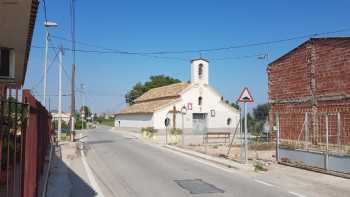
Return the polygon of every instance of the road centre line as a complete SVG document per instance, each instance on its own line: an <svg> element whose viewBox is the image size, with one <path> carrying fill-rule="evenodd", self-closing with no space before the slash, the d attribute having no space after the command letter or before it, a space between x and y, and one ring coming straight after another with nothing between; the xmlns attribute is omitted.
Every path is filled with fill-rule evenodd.
<svg viewBox="0 0 350 197"><path fill-rule="evenodd" d="M299 197L307 197L303 195L295 192L289 191L287 192L289 193Z"/></svg>
<svg viewBox="0 0 350 197"><path fill-rule="evenodd" d="M265 185L270 187L274 187L278 188L278 186L265 182L257 179L254 179L255 182Z"/></svg>

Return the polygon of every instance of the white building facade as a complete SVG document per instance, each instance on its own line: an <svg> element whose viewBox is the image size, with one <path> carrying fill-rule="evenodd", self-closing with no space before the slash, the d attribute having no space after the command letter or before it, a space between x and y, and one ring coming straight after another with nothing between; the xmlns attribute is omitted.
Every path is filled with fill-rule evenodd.
<svg viewBox="0 0 350 197"><path fill-rule="evenodd" d="M204 133L208 131L225 131L234 129L239 122L240 116L239 111L225 102L220 94L213 88L209 84L209 65L207 60L203 59L197 59L191 61L191 83L180 83L153 89L147 92L136 100L135 104L129 106L123 109L120 113L116 114L116 127L131 127L135 128L152 127L158 130L166 130L165 121L167 117L170 121L169 128L173 128L175 123L176 128L180 129L184 126L185 132L200 133Z"/></svg>

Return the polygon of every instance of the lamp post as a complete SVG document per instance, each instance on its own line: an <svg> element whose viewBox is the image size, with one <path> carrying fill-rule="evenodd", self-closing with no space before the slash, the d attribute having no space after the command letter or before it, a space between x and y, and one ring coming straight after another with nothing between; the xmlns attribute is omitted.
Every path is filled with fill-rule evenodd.
<svg viewBox="0 0 350 197"><path fill-rule="evenodd" d="M53 27L57 27L58 25L57 23L49 21L45 21L44 25L45 27L45 46L44 63L44 76L43 93L43 106L46 107L46 103L47 85L47 75L48 53L48 47L49 35L48 28Z"/></svg>
<svg viewBox="0 0 350 197"><path fill-rule="evenodd" d="M184 105L181 109L182 121L182 144L184 147L184 116L187 112L187 110L185 106Z"/></svg>
<svg viewBox="0 0 350 197"><path fill-rule="evenodd" d="M62 78L63 60L63 47L61 47L59 53L59 88L58 92L59 90L58 111L59 116L58 123L58 139L60 142L61 136L61 132L62 132L61 128L62 120Z"/></svg>

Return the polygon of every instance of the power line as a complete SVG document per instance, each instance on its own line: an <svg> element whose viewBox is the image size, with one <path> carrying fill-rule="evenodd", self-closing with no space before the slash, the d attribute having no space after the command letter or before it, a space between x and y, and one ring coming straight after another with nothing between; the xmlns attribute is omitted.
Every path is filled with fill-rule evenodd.
<svg viewBox="0 0 350 197"><path fill-rule="evenodd" d="M160 59L164 59L184 61L188 61L191 59L187 58L166 56L163 55L168 54L179 54L192 53L213 52L229 50L241 48L245 48L259 46L275 44L294 40L319 36L333 34L337 33L350 31L350 28L342 29L334 31L323 32L319 33L309 34L282 39L269 41L265 41L247 44L237 45L233 46L216 48L204 49L193 50L171 51L145 52L137 52L114 49L103 47L89 43L74 41L78 44L97 48L102 50L75 49L71 48L63 48L64 50L77 52L84 53L110 54L127 55L133 55L152 58ZM235 57L213 58L212 60L218 61L222 60L233 59L237 59L258 57L260 56L255 54L256 55L251 55ZM67 41L73 41L64 37L56 36L52 35L51 37L62 40ZM32 45L33 48L42 48L44 47ZM58 47L53 47L56 48Z"/></svg>
<svg viewBox="0 0 350 197"><path fill-rule="evenodd" d="M64 72L64 73L68 80L70 80L71 79L69 75L64 66L62 67Z"/></svg>
<svg viewBox="0 0 350 197"><path fill-rule="evenodd" d="M106 50L93 50L79 49L75 49L76 52L87 53L107 54L111 54L128 55L134 55L138 56L154 58L159 59L168 59L184 61L189 61L189 59L182 58L178 57L160 56L156 55L151 55L140 53L127 52ZM74 49L65 47L64 46L63 50L70 51L71 51ZM31 46L34 48L43 48L45 47L34 45ZM57 49L57 47L48 47L51 48Z"/></svg>
<svg viewBox="0 0 350 197"><path fill-rule="evenodd" d="M233 45L225 47L212 48L200 49L182 50L176 51L164 51L146 52L142 52L128 51L116 49L112 49L104 47L100 47L100 46L83 42L77 41L75 42L81 45L89 46L105 50L106 51L98 51L88 50L90 51L82 50L77 50L75 51L84 52L91 52L112 53L138 55L155 55L174 54L197 53L222 51L236 49L241 48L245 48L259 46L268 45L296 40L313 37L318 37L318 36L334 34L339 33L346 32L350 31L350 28L346 28L337 30L334 31L322 32L310 34L306 34L298 36L291 37L283 39L264 41L252 43L237 45ZM63 37L57 36L51 36L57 39L68 41L72 41L71 40Z"/></svg>
<svg viewBox="0 0 350 197"><path fill-rule="evenodd" d="M53 64L57 58L58 57L58 53L57 51L54 57L48 67L48 71L47 69L48 73L51 69L53 65ZM39 80L39 81L34 84L31 89L34 89L43 82L44 78L44 73Z"/></svg>

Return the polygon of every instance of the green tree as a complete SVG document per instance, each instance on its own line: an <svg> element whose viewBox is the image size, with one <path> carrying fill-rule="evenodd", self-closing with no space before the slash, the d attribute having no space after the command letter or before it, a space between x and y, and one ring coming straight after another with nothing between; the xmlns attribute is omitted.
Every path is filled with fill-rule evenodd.
<svg viewBox="0 0 350 197"><path fill-rule="evenodd" d="M253 109L253 115L255 119L259 121L263 121L265 122L268 116L268 115L270 108L269 104L260 104L262 105L257 105L257 107Z"/></svg>
<svg viewBox="0 0 350 197"><path fill-rule="evenodd" d="M239 104L236 102L230 102L229 100L225 100L225 104L226 103L236 109L239 110L240 108ZM223 100L223 97L220 98Z"/></svg>
<svg viewBox="0 0 350 197"><path fill-rule="evenodd" d="M130 91L129 90L125 96L125 99L126 103L131 104L133 104L135 99L136 99L149 90L153 88L155 88L173 84L181 82L180 80L167 76L161 75L157 75L155 76L151 76L149 81L147 81L143 84L140 82L139 82L133 86L133 87Z"/></svg>
<svg viewBox="0 0 350 197"><path fill-rule="evenodd" d="M270 108L269 104L260 104L262 105L258 105L253 109L252 113L248 113L247 116L247 123L248 131L255 134L260 134L263 130L264 125L268 117L269 110ZM242 126L244 130L244 125L242 125Z"/></svg>
<svg viewBox="0 0 350 197"><path fill-rule="evenodd" d="M84 113L85 117L86 118L90 116L91 116L91 112L89 107L85 105L83 106L81 106L80 111L81 114Z"/></svg>

